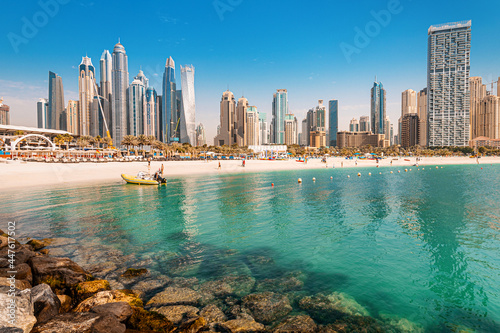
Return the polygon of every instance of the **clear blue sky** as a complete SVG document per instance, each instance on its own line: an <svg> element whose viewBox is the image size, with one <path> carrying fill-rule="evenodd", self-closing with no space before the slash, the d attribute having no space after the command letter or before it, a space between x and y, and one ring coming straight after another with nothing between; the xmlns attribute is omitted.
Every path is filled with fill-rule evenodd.
<svg viewBox="0 0 500 333"><path fill-rule="evenodd" d="M339 99L339 129L347 129L350 118L369 114L370 90L376 74L387 90L388 114L394 124L400 115L401 92L410 88L418 91L426 86L427 30L430 25L472 19L471 75L490 81L500 76L499 3L492 1L374 1L264 1L260 0L106 1L53 0L60 3L57 13L45 16L38 1L26 1L21 5L11 1L2 3L2 28L0 54L0 94L11 107L11 124L36 126L36 103L39 97L48 97L48 70L62 75L66 101L78 98L78 79L77 68L83 56L88 55L97 68L103 49L111 50L120 37L128 55L130 79L136 75L141 67L157 91L161 92L161 78L167 56L172 56L176 63L177 80L180 86L180 65L191 64L195 65L196 121L204 124L207 129L207 140L211 144L218 123L220 96L229 87L238 98L243 94L270 119L272 96L276 89L288 89L290 110L301 121L308 109L317 106L317 99ZM348 61L341 49L342 42L355 47L356 27L364 31L367 26L373 28L369 42L361 45ZM393 8L390 19L376 29L371 11L377 12ZM38 23L37 31L22 32L25 20ZM24 39L16 44L11 42L14 35Z"/></svg>

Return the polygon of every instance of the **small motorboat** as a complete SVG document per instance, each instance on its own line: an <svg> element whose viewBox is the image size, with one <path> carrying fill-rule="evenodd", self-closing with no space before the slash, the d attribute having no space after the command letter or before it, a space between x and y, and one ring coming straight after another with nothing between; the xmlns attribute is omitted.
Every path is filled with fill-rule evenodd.
<svg viewBox="0 0 500 333"><path fill-rule="evenodd" d="M166 179L161 176L158 172L153 175L151 175L145 172L140 172L135 176L125 174L121 174L122 179L126 181L126 182L130 184L143 185L159 185L166 184Z"/></svg>

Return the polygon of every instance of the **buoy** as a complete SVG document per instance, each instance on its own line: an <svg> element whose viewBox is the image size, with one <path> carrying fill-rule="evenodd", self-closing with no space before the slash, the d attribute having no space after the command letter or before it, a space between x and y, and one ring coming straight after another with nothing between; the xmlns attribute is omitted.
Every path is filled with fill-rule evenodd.
<svg viewBox="0 0 500 333"><path fill-rule="evenodd" d="M390 171L391 174L393 174L393 171Z"/></svg>
<svg viewBox="0 0 500 333"><path fill-rule="evenodd" d="M350 175L348 175L347 178L350 178Z"/></svg>
<svg viewBox="0 0 500 333"><path fill-rule="evenodd" d="M400 173L400 170L398 170L398 173Z"/></svg>
<svg viewBox="0 0 500 333"><path fill-rule="evenodd" d="M357 174L359 178L361 175L360 173Z"/></svg>
<svg viewBox="0 0 500 333"><path fill-rule="evenodd" d="M408 169L405 169L405 172L408 172Z"/></svg>
<svg viewBox="0 0 500 333"><path fill-rule="evenodd" d="M302 183L302 179L300 178L298 178L298 183Z"/></svg>
<svg viewBox="0 0 500 333"><path fill-rule="evenodd" d="M274 187L274 183L272 183L271 186Z"/></svg>
<svg viewBox="0 0 500 333"><path fill-rule="evenodd" d="M371 176L371 172L370 171L369 176Z"/></svg>
<svg viewBox="0 0 500 333"><path fill-rule="evenodd" d="M383 173L380 172L379 174L381 175Z"/></svg>
<svg viewBox="0 0 500 333"><path fill-rule="evenodd" d="M436 165L436 169L439 169L438 165L437 167Z"/></svg>
<svg viewBox="0 0 500 333"><path fill-rule="evenodd" d="M425 170L425 168L422 168L422 170Z"/></svg>
<svg viewBox="0 0 500 333"><path fill-rule="evenodd" d="M333 178L331 175L330 179L332 180Z"/></svg>
<svg viewBox="0 0 500 333"><path fill-rule="evenodd" d="M481 166L481 171L483 169Z"/></svg>
<svg viewBox="0 0 500 333"><path fill-rule="evenodd" d="M411 167L409 170L410 171L412 171Z"/></svg>
<svg viewBox="0 0 500 333"><path fill-rule="evenodd" d="M316 178L314 177L312 179L314 183L316 180Z"/></svg>

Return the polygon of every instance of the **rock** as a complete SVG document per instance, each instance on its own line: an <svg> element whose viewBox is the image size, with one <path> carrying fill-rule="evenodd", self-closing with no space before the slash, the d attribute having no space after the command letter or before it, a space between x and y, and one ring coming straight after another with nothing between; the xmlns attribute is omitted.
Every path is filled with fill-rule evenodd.
<svg viewBox="0 0 500 333"><path fill-rule="evenodd" d="M384 321L384 322L398 330L398 332L404 333L408 333L412 332L417 333L424 333L425 329L420 325L409 320L405 318L401 318L397 316L393 315L383 314L385 313L379 313L379 315Z"/></svg>
<svg viewBox="0 0 500 333"><path fill-rule="evenodd" d="M0 268L5 268L9 266L9 262L8 259L4 258L0 258Z"/></svg>
<svg viewBox="0 0 500 333"><path fill-rule="evenodd" d="M261 278L271 275L276 276L276 273L278 270L277 266L273 258L269 256L261 254L251 254L246 256L246 259L251 270L253 274L253 276Z"/></svg>
<svg viewBox="0 0 500 333"><path fill-rule="evenodd" d="M246 308L241 306L242 305L234 305L230 308L229 313L233 319L243 319L254 320L251 311Z"/></svg>
<svg viewBox="0 0 500 333"><path fill-rule="evenodd" d="M204 317L209 324L225 322L227 318L223 312L217 306L212 304L205 307L200 311L200 316Z"/></svg>
<svg viewBox="0 0 500 333"><path fill-rule="evenodd" d="M281 293L285 293L287 292L300 290L304 287L304 282L295 276L291 275L287 275L287 276L275 279L265 279L258 283L255 288L256 292L271 291Z"/></svg>
<svg viewBox="0 0 500 333"><path fill-rule="evenodd" d="M16 280L26 280L31 284L33 283L33 279L32 272L30 266L25 263L20 264L16 265L14 269L8 268L10 267L0 269L0 277L10 277L11 275L10 271L16 271L17 273L15 274Z"/></svg>
<svg viewBox="0 0 500 333"><path fill-rule="evenodd" d="M77 302L80 302L88 298L101 291L111 290L110 283L106 280L93 280L95 281L79 282L74 289L74 297Z"/></svg>
<svg viewBox="0 0 500 333"><path fill-rule="evenodd" d="M127 322L127 328L135 330L142 332L154 331L155 332L169 332L173 330L174 326L172 322L159 313L148 311L138 307L132 307L133 311L132 315Z"/></svg>
<svg viewBox="0 0 500 333"><path fill-rule="evenodd" d="M177 305L175 306L165 306L157 308L151 308L150 310L161 314L176 325L180 323L186 317L191 318L198 317L199 309L195 307L191 306L181 305Z"/></svg>
<svg viewBox="0 0 500 333"><path fill-rule="evenodd" d="M43 323L49 321L53 317L59 314L61 303L58 297L54 294L49 286L45 284L41 284L32 288L31 292L32 302L34 310L34 314L37 319L37 323Z"/></svg>
<svg viewBox="0 0 500 333"><path fill-rule="evenodd" d="M81 282L87 281L91 279L91 275L87 274L82 268L68 258L57 258L41 256L29 258L28 263L31 267L34 277L33 281L35 285L37 284L46 283L57 293L69 293L69 289Z"/></svg>
<svg viewBox="0 0 500 333"><path fill-rule="evenodd" d="M118 269L118 267L114 262L110 261L104 261L106 262L102 262L87 266L82 267L87 271L87 272L98 278L103 279L103 278L110 273L116 272Z"/></svg>
<svg viewBox="0 0 500 333"><path fill-rule="evenodd" d="M384 327L379 324L376 320L370 317L354 316L347 315L337 320L332 324L329 324L320 328L319 331L321 333L346 333L350 332L371 333L399 332L401 332L392 328Z"/></svg>
<svg viewBox="0 0 500 333"><path fill-rule="evenodd" d="M27 280L17 280L16 278L15 283L15 288L19 289L20 290L31 289L32 286L31 285ZM0 286L10 286L10 280L6 277L0 277Z"/></svg>
<svg viewBox="0 0 500 333"><path fill-rule="evenodd" d="M2 327L4 328L0 328L0 332L3 333L23 333L24 331L22 329L13 327Z"/></svg>
<svg viewBox="0 0 500 333"><path fill-rule="evenodd" d="M297 332L306 333L313 333L317 331L317 326L312 318L306 315L299 315L297 316L289 317L282 322L275 328L274 333L293 333Z"/></svg>
<svg viewBox="0 0 500 333"><path fill-rule="evenodd" d="M179 256L168 260L164 263L166 269L166 273L170 275L184 275L191 276L196 275L202 262L199 258L188 255Z"/></svg>
<svg viewBox="0 0 500 333"><path fill-rule="evenodd" d="M188 333L195 333L199 332L202 328L206 326L207 322L204 317L197 317L199 318L194 318L180 325L178 330L179 332Z"/></svg>
<svg viewBox="0 0 500 333"><path fill-rule="evenodd" d="M268 324L287 315L292 309L288 299L286 296L270 292L264 292L262 293L256 293L245 296L243 299L242 305L250 310L256 321Z"/></svg>
<svg viewBox="0 0 500 333"><path fill-rule="evenodd" d="M189 288L193 289L197 286L199 282L197 278L196 277L188 278L178 277L174 277L176 278L173 278L169 286L173 287L182 288Z"/></svg>
<svg viewBox="0 0 500 333"><path fill-rule="evenodd" d="M43 249L38 252L45 255L48 255L50 251L49 249Z"/></svg>
<svg viewBox="0 0 500 333"><path fill-rule="evenodd" d="M226 296L232 294L233 290L231 286L227 283L221 280L217 280L213 281L208 281L202 284L199 289L199 292L204 294L206 293L214 295L216 297L221 298Z"/></svg>
<svg viewBox="0 0 500 333"><path fill-rule="evenodd" d="M188 288L167 287L164 291L157 294L147 303L147 306L152 307L157 307L173 305L191 305L196 306L201 296L198 292Z"/></svg>
<svg viewBox="0 0 500 333"><path fill-rule="evenodd" d="M104 304L116 302L125 302L134 307L142 307L143 305L142 300L138 298L134 292L130 290L112 290L108 291L102 291L83 301L75 308L74 312L86 312L91 310L94 306Z"/></svg>
<svg viewBox="0 0 500 333"><path fill-rule="evenodd" d="M327 296L334 306L341 311L350 315L357 316L368 316L370 315L367 309L366 309L361 305L352 297L350 295L343 293L335 292Z"/></svg>
<svg viewBox="0 0 500 333"><path fill-rule="evenodd" d="M24 246L20 245L16 245L15 252L16 250L15 263L16 265L23 264L21 263L26 263L28 260L36 255L36 253L32 251L28 248ZM6 247L0 250L0 258L9 259L8 255L8 251L9 249L10 248Z"/></svg>
<svg viewBox="0 0 500 333"><path fill-rule="evenodd" d="M24 333L28 333L31 331L37 320L34 314L33 306L31 302L31 290L27 289L22 291L17 289L12 290L8 287L4 286L0 286L0 327L9 328L20 328ZM12 297L7 294L10 292L15 294L15 318L16 320L14 324L9 323L10 315L12 307Z"/></svg>
<svg viewBox="0 0 500 333"><path fill-rule="evenodd" d="M94 306L90 311L102 315L113 315L121 322L123 322L129 318L133 313L131 306L125 302L115 302L111 303L108 303Z"/></svg>
<svg viewBox="0 0 500 333"><path fill-rule="evenodd" d="M60 314L56 316L46 323L41 325L36 326L32 333L40 333L44 332L57 333L92 333L92 326L96 321L99 317L97 314L86 312L82 313L68 313Z"/></svg>
<svg viewBox="0 0 500 333"><path fill-rule="evenodd" d="M138 269L133 268L129 268L120 276L128 278L140 276L145 274L148 273L148 270L144 268Z"/></svg>
<svg viewBox="0 0 500 333"><path fill-rule="evenodd" d="M231 287L234 294L239 297L242 297L250 294L255 284L255 278L249 276L243 275L238 276L228 276L222 279Z"/></svg>
<svg viewBox="0 0 500 333"><path fill-rule="evenodd" d="M32 239L26 243L31 246L35 251L38 251L44 248L50 244L50 240L46 239L45 240L41 240Z"/></svg>
<svg viewBox="0 0 500 333"><path fill-rule="evenodd" d="M8 246L8 238L3 236L0 236L0 249L4 249L3 248Z"/></svg>
<svg viewBox="0 0 500 333"><path fill-rule="evenodd" d="M253 333L264 332L265 328L263 324L258 323L253 320L245 319L235 319L219 324L225 331L232 333Z"/></svg>
<svg viewBox="0 0 500 333"><path fill-rule="evenodd" d="M140 292L141 298L145 297L146 298L152 294L163 289L173 280L168 277L163 275L156 278L140 281L131 288L134 290Z"/></svg>
<svg viewBox="0 0 500 333"><path fill-rule="evenodd" d="M57 295L58 298L61 304L59 311L61 313L65 313L70 311L72 306L72 300L70 296L64 295Z"/></svg>
<svg viewBox="0 0 500 333"><path fill-rule="evenodd" d="M92 333L122 333L126 332L126 326L119 321L114 315L105 315L100 317L93 323L92 328Z"/></svg>

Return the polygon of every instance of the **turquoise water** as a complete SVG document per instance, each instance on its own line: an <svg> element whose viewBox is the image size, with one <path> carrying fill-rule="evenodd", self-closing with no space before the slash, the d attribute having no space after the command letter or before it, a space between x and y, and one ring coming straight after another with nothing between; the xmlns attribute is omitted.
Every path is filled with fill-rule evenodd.
<svg viewBox="0 0 500 333"><path fill-rule="evenodd" d="M304 288L309 294L339 291L352 296L376 318L388 315L407 319L422 326L429 332L444 332L465 329L480 332L500 332L500 178L500 166L465 166L426 167L406 173L403 168L387 168L331 169L194 177L171 179L166 187L141 187L114 182L97 186L55 187L42 190L18 191L1 194L0 229L6 229L6 220L16 220L20 235L35 237L68 237L76 240L80 250L74 248L65 254L81 263L82 251L91 253L103 246L115 249L124 256L122 265L141 262L148 268L168 275L195 276L202 280L245 271L243 263L249 254L270 257L274 263L271 269L251 272L258 279L273 278L287 271L301 271L306 277ZM235 250L236 255L220 256L222 250ZM303 179L303 184L296 184L299 177Z"/></svg>

